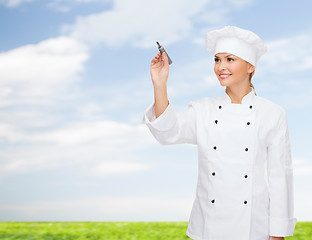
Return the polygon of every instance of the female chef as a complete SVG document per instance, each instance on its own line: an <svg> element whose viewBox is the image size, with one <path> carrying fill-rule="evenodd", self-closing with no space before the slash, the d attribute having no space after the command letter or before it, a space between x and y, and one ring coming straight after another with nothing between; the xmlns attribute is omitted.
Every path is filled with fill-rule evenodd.
<svg viewBox="0 0 312 240"><path fill-rule="evenodd" d="M256 69L259 58L266 52L266 48L262 40L253 32L233 26L227 26L208 33L206 39L207 50L214 55L215 59L214 71L220 83L225 89L224 94L216 98L207 97L190 103L184 112L176 113L169 102L167 94L167 81L169 73L168 59L165 53L158 53L151 62L151 76L154 88L154 103L147 108L143 120L155 138L162 144L178 144L183 143L196 144L198 148L198 179L195 199L193 205L186 234L191 238L197 240L276 240L293 235L297 219L293 215L293 173L289 134L286 113L282 107L268 100L256 95L251 79Z"/></svg>

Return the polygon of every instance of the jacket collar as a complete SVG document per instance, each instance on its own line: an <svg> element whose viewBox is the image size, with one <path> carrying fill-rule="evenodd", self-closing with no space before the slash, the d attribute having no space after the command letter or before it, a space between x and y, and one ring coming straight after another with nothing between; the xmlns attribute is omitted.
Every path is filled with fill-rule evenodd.
<svg viewBox="0 0 312 240"><path fill-rule="evenodd" d="M245 95L242 99L241 104L245 104L252 103L255 97L255 93L252 87L250 87L251 91ZM222 95L222 98L223 102L228 104L232 104L231 99L227 93L226 92L225 90L223 97Z"/></svg>

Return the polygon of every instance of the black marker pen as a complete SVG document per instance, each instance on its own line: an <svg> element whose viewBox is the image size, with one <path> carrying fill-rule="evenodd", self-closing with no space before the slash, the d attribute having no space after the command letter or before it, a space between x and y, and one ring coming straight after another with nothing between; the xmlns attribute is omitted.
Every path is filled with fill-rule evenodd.
<svg viewBox="0 0 312 240"><path fill-rule="evenodd" d="M164 52L165 52L168 58L168 60L169 66L172 62L172 61L166 51L163 46L160 45L158 41L156 42L158 46L158 48L161 54Z"/></svg>

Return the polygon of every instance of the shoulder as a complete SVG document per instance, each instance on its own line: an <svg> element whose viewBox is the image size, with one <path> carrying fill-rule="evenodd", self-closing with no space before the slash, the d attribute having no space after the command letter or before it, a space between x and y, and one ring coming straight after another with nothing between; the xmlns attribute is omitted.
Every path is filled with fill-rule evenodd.
<svg viewBox="0 0 312 240"><path fill-rule="evenodd" d="M259 114L263 120L263 121L268 123L270 125L272 124L273 127L276 127L278 125L287 121L287 115L286 111L283 107L272 101L262 97L256 96L256 103L259 110Z"/></svg>
<svg viewBox="0 0 312 240"><path fill-rule="evenodd" d="M255 96L256 102L260 109L266 111L266 114L270 113L274 113L274 115L285 115L286 113L285 109L281 106L274 102L265 98L257 96Z"/></svg>

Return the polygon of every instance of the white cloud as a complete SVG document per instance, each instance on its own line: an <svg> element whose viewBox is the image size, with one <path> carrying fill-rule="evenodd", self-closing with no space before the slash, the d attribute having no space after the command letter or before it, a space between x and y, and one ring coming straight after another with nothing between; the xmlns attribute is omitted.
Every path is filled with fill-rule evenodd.
<svg viewBox="0 0 312 240"><path fill-rule="evenodd" d="M0 208L0 212L10 212L10 215L0 214L0 221L8 221L12 220L17 221L180 221L182 220L187 221L192 207L193 200L174 196L139 196L124 196L114 197L110 196L91 198L85 198L69 200L55 201L41 201L19 204L1 204Z"/></svg>
<svg viewBox="0 0 312 240"><path fill-rule="evenodd" d="M112 1L113 0L51 0L47 5L47 6L61 12L69 12L75 5L80 4L100 3L108 3Z"/></svg>
<svg viewBox="0 0 312 240"><path fill-rule="evenodd" d="M60 37L43 41L35 45L26 45L0 54L0 90L1 106L23 101L31 101L35 104L38 97L42 100L57 95L68 88L68 86L79 79L78 74L84 70L84 64L89 56L88 50L86 46L74 39L67 37Z"/></svg>
<svg viewBox="0 0 312 240"><path fill-rule="evenodd" d="M294 158L293 161L293 169L294 175L301 176L312 176L312 160L309 160L305 158Z"/></svg>
<svg viewBox="0 0 312 240"><path fill-rule="evenodd" d="M14 8L12 7L17 7L24 3L27 3L35 1L36 0L0 0L0 4L4 4L7 7Z"/></svg>
<svg viewBox="0 0 312 240"><path fill-rule="evenodd" d="M260 80L259 84L255 83L256 89L258 85L263 92L267 92L273 94L280 99L275 99L287 109L294 108L300 109L310 107L312 103L311 101L312 97L311 82L309 78L309 73L312 69L312 50L310 46L312 39L312 35L311 30L307 29L304 34L301 34L289 37L276 39L269 42L267 42L268 52L261 58L259 65L259 70L257 72L255 77Z"/></svg>
<svg viewBox="0 0 312 240"><path fill-rule="evenodd" d="M287 73L295 71L303 71L312 69L312 50L310 46L312 39L312 34L307 33L299 35L275 40L267 43L268 48L268 52L262 57L263 66L270 71Z"/></svg>
<svg viewBox="0 0 312 240"><path fill-rule="evenodd" d="M94 2L105 3L112 1L113 0L53 0L53 2L66 3L90 3Z"/></svg>
<svg viewBox="0 0 312 240"><path fill-rule="evenodd" d="M74 25L67 25L63 26L63 31L80 40L93 44L104 43L110 46L119 46L129 42L134 46L142 48L154 46L156 40L160 41L167 45L180 40L188 36L193 29L194 21L203 21L207 24L214 24L222 22L224 18L215 19L215 12L228 11L238 4L233 1L223 1L224 4L219 5L210 0L186 1L188 0L175 0L169 1L163 0L155 1L135 0L131 1L123 0L114 0L113 9L96 14L94 14L84 17L79 17ZM240 1L240 6L243 6L251 1Z"/></svg>
<svg viewBox="0 0 312 240"><path fill-rule="evenodd" d="M5 152L0 152L1 165L0 170L2 176L10 174L38 171L48 169L53 169L72 165L79 166L83 165L87 163L86 173L93 176L105 176L113 174L122 174L149 170L152 166L142 162L141 158L137 156L137 152L156 142L150 134L146 126L142 125L133 126L127 124L110 121L102 121L100 122L85 122L73 124L54 130L49 130L37 132L20 129L9 124L4 124L0 125L0 139L8 144Z"/></svg>
<svg viewBox="0 0 312 240"><path fill-rule="evenodd" d="M128 140L132 135L140 136L144 135L145 129L143 125L136 126L132 126L128 124L124 123L120 123L112 121L102 121L98 122L91 122L73 123L58 130L53 131L49 131L45 133L33 134L34 135L25 134L24 137L26 141L37 142L44 142L55 143L59 145L66 145L85 144L96 141L99 141L103 144L113 144L111 143L124 144L125 149L130 140Z"/></svg>
<svg viewBox="0 0 312 240"><path fill-rule="evenodd" d="M21 135L12 124L8 123L0 123L0 139L6 139L8 141L12 142L16 141L16 140L21 138Z"/></svg>
<svg viewBox="0 0 312 240"><path fill-rule="evenodd" d="M120 161L119 162L113 161L115 162L109 162L101 163L97 165L91 169L92 173L93 176L102 177L112 176L116 174L123 174L137 172L149 170L153 167L152 166L145 164L140 163L136 163Z"/></svg>
<svg viewBox="0 0 312 240"><path fill-rule="evenodd" d="M67 11L71 8L73 4L77 4L86 3L84 4L91 3L107 3L113 0L52 0L48 2L48 7L52 7L57 9L58 10L66 12ZM0 4L2 4L10 8L17 7L23 4L24 3L28 3L33 2L38 0L0 0Z"/></svg>
<svg viewBox="0 0 312 240"><path fill-rule="evenodd" d="M98 103L94 102L88 102L86 103L85 103L81 106L79 106L78 111L79 111L79 115L83 116L81 117L89 118L89 117L99 113L101 113L102 109L100 105Z"/></svg>

